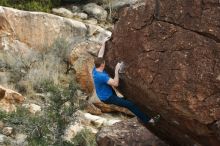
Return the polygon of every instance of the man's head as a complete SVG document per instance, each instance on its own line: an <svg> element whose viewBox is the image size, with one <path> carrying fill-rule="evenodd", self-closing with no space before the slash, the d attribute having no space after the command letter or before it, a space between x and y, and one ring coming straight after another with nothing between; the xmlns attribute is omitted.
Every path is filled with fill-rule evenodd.
<svg viewBox="0 0 220 146"><path fill-rule="evenodd" d="M99 57L95 58L95 59L94 63L96 68L103 67L104 70L105 64L105 60L103 58Z"/></svg>

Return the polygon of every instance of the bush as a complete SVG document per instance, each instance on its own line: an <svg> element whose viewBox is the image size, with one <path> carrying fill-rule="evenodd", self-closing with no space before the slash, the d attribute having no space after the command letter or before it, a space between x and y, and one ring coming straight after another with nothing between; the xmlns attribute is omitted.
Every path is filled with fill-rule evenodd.
<svg viewBox="0 0 220 146"><path fill-rule="evenodd" d="M76 135L74 139L72 140L75 146L96 146L97 144L95 140L95 134L92 133L91 130L84 128L86 129L84 129Z"/></svg>
<svg viewBox="0 0 220 146"><path fill-rule="evenodd" d="M64 134L64 130L67 125L68 125L70 121L68 120L72 115L79 107L79 106L75 105L76 99L77 101L76 95L76 91L78 87L76 83L74 82L72 82L70 83L68 88L63 87L60 85L56 85L49 81L47 81L42 85L44 90L44 92L48 92L51 94L49 95L50 101L49 106L47 110L47 114L48 113L47 117L54 122L48 123L48 125L53 124L57 125L54 127L56 127L53 133L54 137L55 137L54 141L54 145L64 145L64 140L63 142L62 135ZM65 110L62 110L63 107L66 102L70 102L70 106L66 107Z"/></svg>
<svg viewBox="0 0 220 146"><path fill-rule="evenodd" d="M29 136L27 139L30 146L37 146L42 145L40 146L57 145L71 145L63 141L62 136L64 133L65 127L69 124L70 120L68 121L67 119L71 118L72 115L79 107L74 104L77 99L75 93L78 87L75 82L71 82L68 88L65 88L60 85L56 85L49 81L47 81L42 85L44 92L49 92L48 96L49 100L48 103L45 103L44 112L39 113L34 115L30 114L28 110L23 107L18 107L16 112L7 113L0 111L0 118L6 125L14 128L17 133L24 133ZM70 104L69 108L66 107L64 111L61 110L67 100Z"/></svg>
<svg viewBox="0 0 220 146"><path fill-rule="evenodd" d="M24 10L33 11L39 11L50 12L51 8L55 7L60 6L61 0L1 0L0 3L0 5L4 6L11 7Z"/></svg>
<svg viewBox="0 0 220 146"><path fill-rule="evenodd" d="M87 2L87 0L1 0L0 2L0 6L12 7L18 9L30 11L37 11L50 12L52 8L57 7L58 7L62 4L70 3L74 3L83 4Z"/></svg>
<svg viewBox="0 0 220 146"><path fill-rule="evenodd" d="M15 84L15 87L23 94L34 93L34 90L41 93L41 84L45 81L50 81L54 83L54 84L58 84L62 81L67 81L66 83L64 82L62 83L68 85L69 80L67 75L65 73L66 68L66 64L64 61L70 53L70 46L68 42L63 39L57 39L52 46L47 48L45 51L41 52L35 51L31 49L28 50L24 53L20 51L9 50L7 51L2 51L1 56L0 61L2 65L2 70L6 70L10 72L9 77L3 80L2 78L0 81L0 85L7 81L9 85L11 84Z"/></svg>
<svg viewBox="0 0 220 146"><path fill-rule="evenodd" d="M35 63L39 61L39 53L30 49L24 54L20 51L9 50L5 52L2 53L1 62L3 62L5 64L5 68L11 72L12 73L11 75L10 82L15 82L15 83L19 81L22 77L24 77L26 73L30 70Z"/></svg>
<svg viewBox="0 0 220 146"><path fill-rule="evenodd" d="M1 111L0 114L2 116L0 116L4 123L8 125L7 126L13 127L15 132L18 133L24 133L29 136L28 137L29 144L34 145L48 145L49 143L49 141L47 142L48 137L45 137L49 134L53 134L48 130L48 122L45 118L44 116L40 115L36 116L32 115L31 116L28 110L22 107L18 107L16 112L9 113L5 113ZM33 144L35 140L36 141L37 139L37 144ZM44 139L43 137L44 135Z"/></svg>

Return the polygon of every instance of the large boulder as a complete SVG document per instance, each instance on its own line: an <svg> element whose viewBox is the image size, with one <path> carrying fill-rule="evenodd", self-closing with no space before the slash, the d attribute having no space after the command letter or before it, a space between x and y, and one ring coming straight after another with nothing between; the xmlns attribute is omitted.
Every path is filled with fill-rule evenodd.
<svg viewBox="0 0 220 146"><path fill-rule="evenodd" d="M114 68L117 62L123 60L125 64L125 73L120 76L120 89L124 96L132 100L137 104L147 113L151 115L158 113L162 115L160 128L152 128L152 130L162 137L167 139L171 143L175 145L200 145L219 146L220 140L220 82L219 78L220 72L220 15L219 2L211 0L203 0L181 1L177 0L169 1L161 1L147 0L145 5L124 8L120 13L120 18L115 27L112 42L107 44L106 60L110 72L114 73Z"/></svg>
<svg viewBox="0 0 220 146"><path fill-rule="evenodd" d="M27 45L32 48L38 49L42 49L46 46L50 46L55 40L60 38L64 38L68 41L72 41L80 38L85 39L87 33L87 29L85 24L81 22L66 18L46 13L38 12L33 12L23 11L5 7L0 6L0 48L8 49L10 45L11 46L17 42L23 43ZM19 46L22 47L22 45Z"/></svg>
<svg viewBox="0 0 220 146"><path fill-rule="evenodd" d="M0 109L4 111L9 112L16 111L16 104L20 104L23 103L24 99L25 99L24 96L23 96L19 93L16 92L10 89L5 88L0 85Z"/></svg>
<svg viewBox="0 0 220 146"><path fill-rule="evenodd" d="M97 133L97 137L96 139L99 146L111 146L115 145L126 146L169 146L161 140L144 127L134 118L126 121L116 123L110 126L104 127Z"/></svg>

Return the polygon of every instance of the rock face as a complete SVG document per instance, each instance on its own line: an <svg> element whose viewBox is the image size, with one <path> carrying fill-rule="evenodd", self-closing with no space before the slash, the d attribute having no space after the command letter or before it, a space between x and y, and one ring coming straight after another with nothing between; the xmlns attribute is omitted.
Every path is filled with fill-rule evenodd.
<svg viewBox="0 0 220 146"><path fill-rule="evenodd" d="M218 123L220 123L220 82L219 78L220 72L220 15L219 2L211 0L201 0L183 1L175 0L171 1L157 0L148 0L145 5L124 8L120 13L120 17L114 29L112 41L107 45L106 62L109 66L109 71L113 71L117 62L123 60L125 63L125 73L121 75L120 89L124 96L134 101L147 113L152 115L158 113L162 116L160 128L152 128L160 137L166 139L175 145L197 145L218 146L220 143L220 127Z"/></svg>
<svg viewBox="0 0 220 146"><path fill-rule="evenodd" d="M30 47L37 49L41 49L52 44L56 39L60 38L64 38L68 41L86 37L87 29L85 24L81 22L70 19L64 18L50 14L39 12L32 12L22 11L10 8L2 7L0 5L0 47L7 49L9 44L11 45L16 43L16 41L26 44Z"/></svg>
<svg viewBox="0 0 220 146"><path fill-rule="evenodd" d="M140 124L137 120L133 118L127 121L119 122L111 126L105 127L104 127L98 132L97 137L97 142L99 146L111 146L115 145L120 146L169 146L160 140L148 130Z"/></svg>

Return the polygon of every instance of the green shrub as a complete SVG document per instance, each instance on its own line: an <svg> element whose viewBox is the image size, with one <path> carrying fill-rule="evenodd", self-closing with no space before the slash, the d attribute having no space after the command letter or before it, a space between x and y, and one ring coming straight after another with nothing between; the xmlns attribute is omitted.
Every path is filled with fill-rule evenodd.
<svg viewBox="0 0 220 146"><path fill-rule="evenodd" d="M71 121L65 120L71 118L72 114L79 108L74 104L77 99L75 91L79 88L75 82L70 83L68 88L63 87L60 85L56 85L50 81L45 81L42 85L44 92L48 92L48 100L45 104L42 112L38 113L34 115L30 114L26 108L22 107L17 107L17 112L7 113L0 111L0 118L6 125L14 128L17 133L24 133L29 136L27 138L29 145L34 146L63 145L67 145L65 146L71 145L63 141L62 136L66 127ZM65 108L63 111L62 108L67 101L71 103L70 106Z"/></svg>
<svg viewBox="0 0 220 146"><path fill-rule="evenodd" d="M51 8L55 7L60 6L61 0L1 0L0 3L1 6L4 6L11 7L24 10L33 11L39 11L50 12Z"/></svg>
<svg viewBox="0 0 220 146"><path fill-rule="evenodd" d="M18 9L30 11L37 11L50 12L52 8L61 6L62 4L69 3L75 3L82 4L87 3L88 0L1 0L0 2L0 6L12 7Z"/></svg>
<svg viewBox="0 0 220 146"><path fill-rule="evenodd" d="M45 146L51 143L51 142L47 136L48 135L54 134L48 130L49 124L48 120L42 115L35 116L30 114L28 110L22 107L18 107L16 112L8 113L0 112L0 116L3 121L6 125L14 128L14 131L16 131L16 133L26 133L24 134L28 135L28 141L30 145L37 145L35 146L42 145L46 145Z"/></svg>
<svg viewBox="0 0 220 146"><path fill-rule="evenodd" d="M74 146L97 146L97 144L95 140L95 134L91 132L91 130L84 128L86 129L84 129L76 135L74 139L72 140L74 144Z"/></svg>
<svg viewBox="0 0 220 146"><path fill-rule="evenodd" d="M50 113L46 116L54 121L52 122L56 124L56 129L54 132L55 141L54 139L54 145L64 145L64 140L63 142L62 135L64 134L64 130L67 125L68 125L70 121L68 120L72 115L79 107L79 105L75 105L76 99L77 101L76 95L76 91L78 88L78 86L74 81L70 82L68 89L60 85L56 85L49 81L46 81L42 86L44 90L44 92L46 92L50 93L49 96L50 101L49 105L50 105L47 110L48 113ZM71 103L70 104L70 106L66 107L63 105L67 102ZM65 110L63 110L63 107L65 107Z"/></svg>

